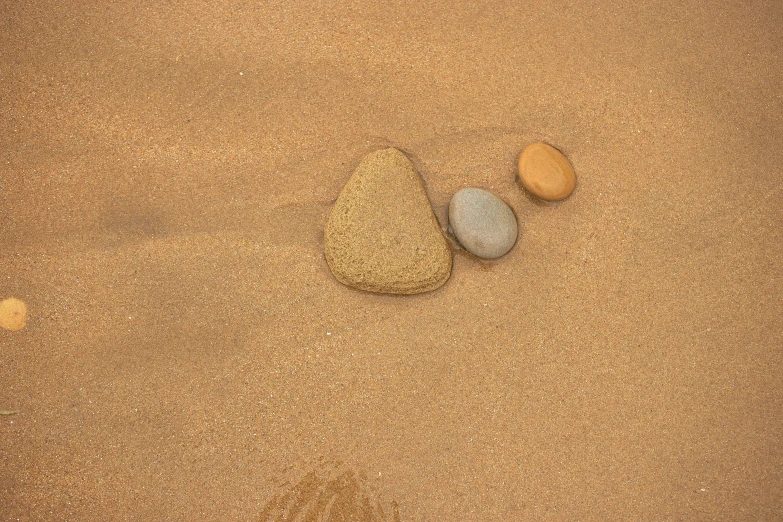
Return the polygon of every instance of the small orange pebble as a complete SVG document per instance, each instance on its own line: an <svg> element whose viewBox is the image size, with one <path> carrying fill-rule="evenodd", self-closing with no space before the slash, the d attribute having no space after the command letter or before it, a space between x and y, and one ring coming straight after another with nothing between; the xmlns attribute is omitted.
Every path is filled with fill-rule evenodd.
<svg viewBox="0 0 783 522"><path fill-rule="evenodd" d="M567 158L559 151L548 144L539 142L528 145L520 155L518 163L520 180L525 188L534 195L546 201L559 201L565 199L573 192L576 182L576 178L574 170Z"/></svg>
<svg viewBox="0 0 783 522"><path fill-rule="evenodd" d="M23 301L12 297L4 300L0 302L0 327L9 330L14 331L22 329L25 326L26 322L27 307Z"/></svg>

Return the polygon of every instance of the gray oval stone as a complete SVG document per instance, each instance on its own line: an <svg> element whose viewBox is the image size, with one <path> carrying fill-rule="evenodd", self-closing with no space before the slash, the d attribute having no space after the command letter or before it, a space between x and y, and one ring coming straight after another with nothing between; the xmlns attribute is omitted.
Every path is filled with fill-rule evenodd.
<svg viewBox="0 0 783 522"><path fill-rule="evenodd" d="M509 206L498 197L488 191L477 188L464 188L457 192L452 198L449 205L449 220L451 229L461 245L470 252L478 257L491 259L500 257L507 253L514 245L517 239L518 231L516 218Z"/></svg>

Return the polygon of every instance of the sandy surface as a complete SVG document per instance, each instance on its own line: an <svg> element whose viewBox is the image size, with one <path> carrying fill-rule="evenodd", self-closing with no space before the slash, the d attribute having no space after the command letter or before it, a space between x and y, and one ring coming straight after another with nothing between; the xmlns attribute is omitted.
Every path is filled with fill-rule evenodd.
<svg viewBox="0 0 783 522"><path fill-rule="evenodd" d="M777 1L505 2L366 2L2 2L0 14L0 299L17 296L30 308L25 329L0 332L0 409L22 412L0 416L0 519L13 520L259 520L303 493L346 507L353 495L377 502L387 520L775 520L783 510L783 97L783 7ZM511 205L521 222L518 245L498 262L482 262L456 251L452 279L436 292L405 298L352 291L332 278L323 256L323 226L338 192L364 154L389 145L403 149L417 166L442 226L451 194L468 185L491 189ZM541 139L563 150L578 172L577 189L564 203L543 206L526 197L515 177L517 156L526 145ZM353 517L368 522L379 518L377 510Z"/></svg>

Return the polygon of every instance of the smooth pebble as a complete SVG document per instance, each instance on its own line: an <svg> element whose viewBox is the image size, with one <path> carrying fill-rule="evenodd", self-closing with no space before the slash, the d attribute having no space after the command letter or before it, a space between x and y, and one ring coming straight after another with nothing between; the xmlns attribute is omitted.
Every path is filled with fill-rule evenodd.
<svg viewBox="0 0 783 522"><path fill-rule="evenodd" d="M574 170L567 158L559 151L546 143L533 143L524 149L519 158L518 165L520 179L525 189L541 199L548 201L557 201L565 199L573 192L576 182L576 178Z"/></svg>
<svg viewBox="0 0 783 522"><path fill-rule="evenodd" d="M24 302L16 298L11 297L0 302L0 327L9 330L14 331L22 329L26 324L27 307Z"/></svg>
<svg viewBox="0 0 783 522"><path fill-rule="evenodd" d="M498 197L488 191L478 188L465 188L458 191L452 198L449 205L449 222L452 231L461 245L467 250L478 257L490 259L501 257L513 247L517 239L518 229L516 217L508 205Z"/></svg>

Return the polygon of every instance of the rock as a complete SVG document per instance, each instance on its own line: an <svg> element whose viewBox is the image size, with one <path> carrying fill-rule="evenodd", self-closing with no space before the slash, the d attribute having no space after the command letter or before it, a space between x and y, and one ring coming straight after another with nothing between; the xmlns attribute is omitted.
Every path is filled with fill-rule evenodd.
<svg viewBox="0 0 783 522"><path fill-rule="evenodd" d="M11 297L0 302L0 327L8 330L15 331L24 328L26 321L27 308L24 302L18 299Z"/></svg>
<svg viewBox="0 0 783 522"><path fill-rule="evenodd" d="M557 201L565 199L573 192L576 182L575 172L569 161L560 151L545 143L533 143L524 149L519 158L518 166L520 178L525 189L541 199L549 201Z"/></svg>
<svg viewBox="0 0 783 522"><path fill-rule="evenodd" d="M449 220L451 229L461 245L471 253L482 258L498 258L507 253L514 245L517 239L518 229L516 218L512 210L500 198L485 190L477 188L464 188L457 192L452 198L449 205Z"/></svg>
<svg viewBox="0 0 783 522"><path fill-rule="evenodd" d="M341 192L332 210L325 228L325 258L337 281L358 289L374 292L397 294L414 294L433 290L444 284L450 276L452 263L451 251L431 207L421 180L410 160L398 149L390 148L368 154L360 163Z"/></svg>

